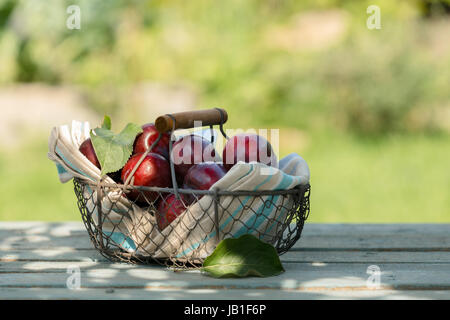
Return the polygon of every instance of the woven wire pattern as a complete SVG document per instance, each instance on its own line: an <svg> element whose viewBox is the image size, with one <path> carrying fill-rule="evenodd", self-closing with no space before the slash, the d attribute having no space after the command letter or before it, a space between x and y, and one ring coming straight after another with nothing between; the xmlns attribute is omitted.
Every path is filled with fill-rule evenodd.
<svg viewBox="0 0 450 320"><path fill-rule="evenodd" d="M268 243L272 244L280 255L288 251L300 237L305 222L310 212L310 185L282 191L259 191L248 192L240 191L228 192L198 191L194 190L178 189L179 193L183 195L183 199L189 199L189 203L183 203L184 219L178 218L166 226L162 233L158 223L160 219L158 208L165 205L170 208L166 200L168 196L175 193L174 189L166 189L147 187L132 187L134 193L139 195L132 202L132 206L120 206L123 195L111 197L115 190L120 190L120 186L100 185L76 178L74 182L74 188L83 221L94 246L103 256L112 261L146 264L158 263L174 268L182 269L199 267L203 263L205 251L212 253L205 243L213 236L216 244L221 240L234 237L230 230L238 230L242 233L251 234ZM178 249L184 246L187 238L200 244L186 257L180 256ZM127 251L117 239L112 239L119 234L125 239L133 238L134 247ZM219 230L219 211L220 221L227 220L227 229ZM265 224L263 227L255 225L262 218ZM252 217L246 220L242 218L244 212ZM271 210L271 216L266 216L266 208ZM154 237L155 227L161 235ZM192 209L194 204L198 204L196 213ZM235 207L241 208L240 212L232 211ZM121 214L110 215L113 211ZM202 256L196 252L203 252Z"/></svg>

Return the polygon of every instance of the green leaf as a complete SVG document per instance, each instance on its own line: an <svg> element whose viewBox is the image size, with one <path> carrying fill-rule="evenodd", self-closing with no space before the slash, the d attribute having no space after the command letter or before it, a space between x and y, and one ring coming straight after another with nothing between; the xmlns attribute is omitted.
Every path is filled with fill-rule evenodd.
<svg viewBox="0 0 450 320"><path fill-rule="evenodd" d="M275 248L271 245L264 242L252 235L247 234L235 239L228 239L222 240L211 255L205 259L202 269L214 277L220 278L229 277L242 277L253 276L264 277L273 276L281 274L284 270Z"/></svg>
<svg viewBox="0 0 450 320"><path fill-rule="evenodd" d="M111 126L111 121L109 117L105 116L105 119L101 128L97 128L91 131L90 135L92 143L101 167L101 171L102 175L118 171L124 166L132 154L134 141L137 135L142 132L142 128L134 124L130 123L118 134L115 134L110 130Z"/></svg>
<svg viewBox="0 0 450 320"><path fill-rule="evenodd" d="M102 128L109 130L111 130L111 120L109 116L105 115L104 118L103 125L102 123Z"/></svg>

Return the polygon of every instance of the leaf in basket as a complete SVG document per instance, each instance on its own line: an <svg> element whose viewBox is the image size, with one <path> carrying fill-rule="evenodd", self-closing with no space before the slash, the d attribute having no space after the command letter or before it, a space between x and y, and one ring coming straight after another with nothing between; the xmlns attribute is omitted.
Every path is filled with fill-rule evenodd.
<svg viewBox="0 0 450 320"><path fill-rule="evenodd" d="M222 240L211 255L205 259L202 269L214 277L220 278L229 277L242 277L253 276L264 277L273 276L281 274L284 270L275 248L271 245L264 242L252 235L247 234L235 239L228 239Z"/></svg>
<svg viewBox="0 0 450 320"><path fill-rule="evenodd" d="M90 135L92 143L101 166L102 175L118 171L124 166L132 154L134 141L137 135L142 132L142 127L129 123L118 135L111 131L111 121L109 117L105 116L105 118L101 128L97 128L91 131Z"/></svg>
<svg viewBox="0 0 450 320"><path fill-rule="evenodd" d="M104 118L104 120L102 124L102 128L109 130L111 130L111 120L109 116L105 115Z"/></svg>

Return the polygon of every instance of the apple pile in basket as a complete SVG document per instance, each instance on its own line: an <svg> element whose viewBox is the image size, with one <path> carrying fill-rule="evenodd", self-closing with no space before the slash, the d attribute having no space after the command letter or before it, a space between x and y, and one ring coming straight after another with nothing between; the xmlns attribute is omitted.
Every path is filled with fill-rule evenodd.
<svg viewBox="0 0 450 320"><path fill-rule="evenodd" d="M218 162L217 152L212 143L200 135L192 134L181 137L173 143L171 153L169 147L171 137L169 133L164 133L158 142L151 150L137 168L132 179L132 185L137 186L172 188L171 170L169 161L173 161L177 184L184 189L207 190L219 180L239 161L247 162L254 161L261 162L270 166L277 166L277 158L269 142L263 137L256 134L249 134L243 133L235 135L228 140L222 152L222 162ZM137 204L144 206L151 202L156 202L158 227L162 230L166 227L181 214L195 201L195 197L180 193L178 198L173 194L169 194L163 199L158 199L158 193L151 191L140 192L134 189L125 195ZM132 155L122 169L108 175L118 183L124 183L149 147L153 145L160 134L153 123L149 123L142 126L142 133L137 135L134 142ZM82 143L79 150L90 161L101 170L101 167L90 138Z"/></svg>

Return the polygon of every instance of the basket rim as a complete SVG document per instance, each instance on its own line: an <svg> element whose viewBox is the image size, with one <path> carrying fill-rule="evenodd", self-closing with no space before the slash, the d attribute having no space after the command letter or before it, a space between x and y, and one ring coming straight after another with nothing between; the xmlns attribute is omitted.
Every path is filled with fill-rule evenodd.
<svg viewBox="0 0 450 320"><path fill-rule="evenodd" d="M294 188L282 190L247 190L229 191L216 188L208 190L203 190L179 188L168 188L154 187L125 185L118 183L96 182L89 179L74 178L80 183L94 187L102 187L120 189L147 191L170 193L178 192L184 194L196 194L200 195L223 196L243 196L284 195L297 194L306 191L310 187L310 183L295 186Z"/></svg>

